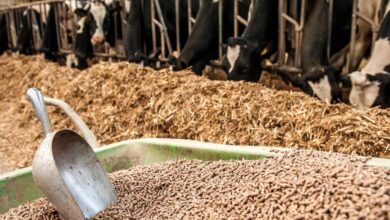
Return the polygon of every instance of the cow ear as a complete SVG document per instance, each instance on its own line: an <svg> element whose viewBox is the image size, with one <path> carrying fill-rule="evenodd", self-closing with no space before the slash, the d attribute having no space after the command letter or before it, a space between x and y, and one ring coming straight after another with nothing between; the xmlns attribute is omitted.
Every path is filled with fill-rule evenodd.
<svg viewBox="0 0 390 220"><path fill-rule="evenodd" d="M77 8L75 11L75 15L76 14L81 17L83 17L87 16L88 12L87 10L81 8Z"/></svg>

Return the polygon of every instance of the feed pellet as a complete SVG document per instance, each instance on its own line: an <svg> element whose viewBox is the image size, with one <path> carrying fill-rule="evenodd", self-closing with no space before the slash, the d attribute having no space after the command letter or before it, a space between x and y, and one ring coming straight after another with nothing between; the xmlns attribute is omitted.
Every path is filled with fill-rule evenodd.
<svg viewBox="0 0 390 220"><path fill-rule="evenodd" d="M366 158L313 151L294 151L283 156L253 161L221 161L211 162L180 160L145 166L140 166L117 172L111 175L114 184L120 200L94 218L97 219L377 219L390 219L390 170L384 168L372 167L364 164ZM58 212L44 199L40 199L10 210L0 218L5 219L59 219Z"/></svg>

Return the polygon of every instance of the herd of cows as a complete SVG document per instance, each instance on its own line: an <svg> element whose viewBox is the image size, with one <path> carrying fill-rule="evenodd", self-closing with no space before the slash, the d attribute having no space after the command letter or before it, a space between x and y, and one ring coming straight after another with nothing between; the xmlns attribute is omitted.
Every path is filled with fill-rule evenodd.
<svg viewBox="0 0 390 220"><path fill-rule="evenodd" d="M343 89L349 88L349 103L360 110L378 106L384 108L390 107L390 12L390 4L388 0L358 0L358 9L361 14L379 23L378 38L372 40L372 26L361 19L357 19L356 42L351 49L351 37L353 0L334 1L333 9L329 10L329 0L301 0L298 4L305 2L301 48L301 74L290 73L286 71L274 71L285 81L299 88L304 92L329 103L341 102ZM201 74L205 67L212 60L219 59L219 48L223 47L222 66L229 80L257 82L262 74L265 60L276 61L278 47L278 24L280 17L279 11L280 1L274 0L244 0L239 4L238 13L248 19L248 25L242 28L240 37L233 37L234 19L234 0L209 0L197 1L179 0L180 17L176 18L175 0L161 0L160 5L169 39L180 52L178 56L171 55L166 63L175 70L190 68L197 74ZM77 16L77 34L73 39L69 30L69 40L72 44L72 54L67 55L67 65L82 69L88 67L88 60L94 56L94 46L104 44L114 48L118 40L122 41L127 61L154 67L158 59L158 52L153 50L152 39L151 0L126 0L124 6L115 0L64 0L70 10L61 15L65 17ZM58 49L56 18L53 5L47 4L48 12L44 19L34 7L14 9L24 13L17 39L17 50L22 54L44 53L47 59L55 61L58 55ZM8 38L5 15L0 13L0 53L8 50ZM296 49L291 34L286 33L286 63L291 63ZM42 47L37 52L31 48L32 28L39 29L42 37ZM223 1L222 37L219 32L219 1ZM190 33L188 32L189 8L192 14L196 15L196 20ZM28 25L27 10L32 10L37 26ZM175 22L180 19L180 34L177 36ZM351 63L352 71L345 72L348 59ZM122 31L121 21L126 23L126 31ZM226 44L219 45L220 36ZM297 10L301 7L292 7L288 10ZM349 57L352 50L354 57ZM161 46L159 41L157 46Z"/></svg>

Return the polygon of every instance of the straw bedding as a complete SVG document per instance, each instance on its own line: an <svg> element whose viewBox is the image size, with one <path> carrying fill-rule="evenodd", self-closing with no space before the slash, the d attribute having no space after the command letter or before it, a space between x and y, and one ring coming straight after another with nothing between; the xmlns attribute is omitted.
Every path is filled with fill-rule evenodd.
<svg viewBox="0 0 390 220"><path fill-rule="evenodd" d="M161 164L137 167L112 174L111 177L118 193L119 200L106 210L96 216L95 219L373 219L377 220L390 218L390 169L371 167L364 165L364 158L314 151L296 151L277 158L270 158L258 161L223 161L213 162L191 161L172 161ZM44 198L10 210L0 218L5 219L59 219L59 214Z"/></svg>
<svg viewBox="0 0 390 220"><path fill-rule="evenodd" d="M266 88L262 84L237 82L213 81L193 75L189 70L173 73L165 69L158 72L126 63L100 63L87 70L81 72L49 63L36 56L27 57L12 55L0 56L0 162L0 169L11 169L30 165L34 152L42 138L42 130L25 96L27 88L34 86L40 89L44 95L62 99L70 104L92 130L102 144L106 144L131 138L150 137L159 137L182 138L229 144L284 146L316 149L371 156L390 157L390 110L372 109L366 112L359 112L344 104L327 105L300 92L278 91ZM49 112L55 129L73 127L69 120L58 109L50 108Z"/></svg>

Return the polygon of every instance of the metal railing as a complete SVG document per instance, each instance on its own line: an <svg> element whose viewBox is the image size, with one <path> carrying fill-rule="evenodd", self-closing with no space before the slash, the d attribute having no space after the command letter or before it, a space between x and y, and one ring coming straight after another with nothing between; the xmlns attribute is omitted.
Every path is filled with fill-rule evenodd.
<svg viewBox="0 0 390 220"><path fill-rule="evenodd" d="M181 37L180 33L180 0L175 0L174 6L175 10L175 23L176 47L173 47L170 39L168 35L168 30L164 18L162 14L161 8L159 0L151 0L151 9L152 31L152 37L153 53L155 54L157 51L157 33L156 29L159 29L160 39L161 54L159 60L162 61L168 61L168 55L173 55L174 50L177 53L174 55L180 55L182 46L180 41ZM192 1L199 1L199 6L203 5L203 0L187 0L188 34L191 34L192 28L196 21L196 14L195 17L192 13Z"/></svg>
<svg viewBox="0 0 390 220"><path fill-rule="evenodd" d="M23 21L23 16L26 15L28 29L31 30L32 38L30 44L33 50L37 51L42 47L43 28L41 25L44 19L48 14L47 4L55 4L61 2L61 0L9 0L0 3L0 11L6 15L7 33L9 41L8 46L13 50L17 49L18 38L18 34ZM36 16L40 16L40 20L37 20ZM39 12L35 15L33 11ZM24 9L24 11L20 10Z"/></svg>
<svg viewBox="0 0 390 220"><path fill-rule="evenodd" d="M289 0L279 0L279 24L278 51L278 55L277 66L273 67L277 70L292 72L297 73L301 72L301 50L303 35L303 29L305 21L305 14L306 0L301 0L301 6L299 10L299 15L297 14L291 15L293 16L288 15L287 2ZM294 28L293 41L293 48L295 48L294 66L287 66L285 58L286 56L286 24L287 22L291 24ZM293 6L297 7L299 1L296 0L291 1ZM297 9L292 11L297 12Z"/></svg>
<svg viewBox="0 0 390 220"><path fill-rule="evenodd" d="M358 6L358 0L354 0L353 3L352 16L351 37L350 43L349 54L347 61L347 72L349 73L354 70L352 70L352 61L354 57L354 50L356 43L357 24L357 20L360 19L364 22L368 23L371 27L372 32L372 36L371 51L373 50L374 44L378 36L378 32L380 28L380 26L379 21L377 21L373 20L360 12L359 13Z"/></svg>
<svg viewBox="0 0 390 220"><path fill-rule="evenodd" d="M239 0L234 0L234 37L238 37L239 31L239 24L246 26L247 26L250 19L248 15L248 20L239 15ZM251 6L253 6L253 0L251 0ZM249 8L249 10L252 10L252 8ZM250 11L249 13L251 13Z"/></svg>
<svg viewBox="0 0 390 220"><path fill-rule="evenodd" d="M159 1L160 0L150 0L151 2L151 9L152 31L152 43L153 51L156 52L157 50L157 34L156 30L158 27L160 34L160 43L161 51L160 60L162 61L166 61L168 60L167 55L171 55L173 53L172 46L168 33L168 30L162 13L161 8ZM174 4L178 6L179 2L176 0ZM168 54L166 53L166 49L168 50ZM158 17L156 17L156 12L157 14Z"/></svg>

